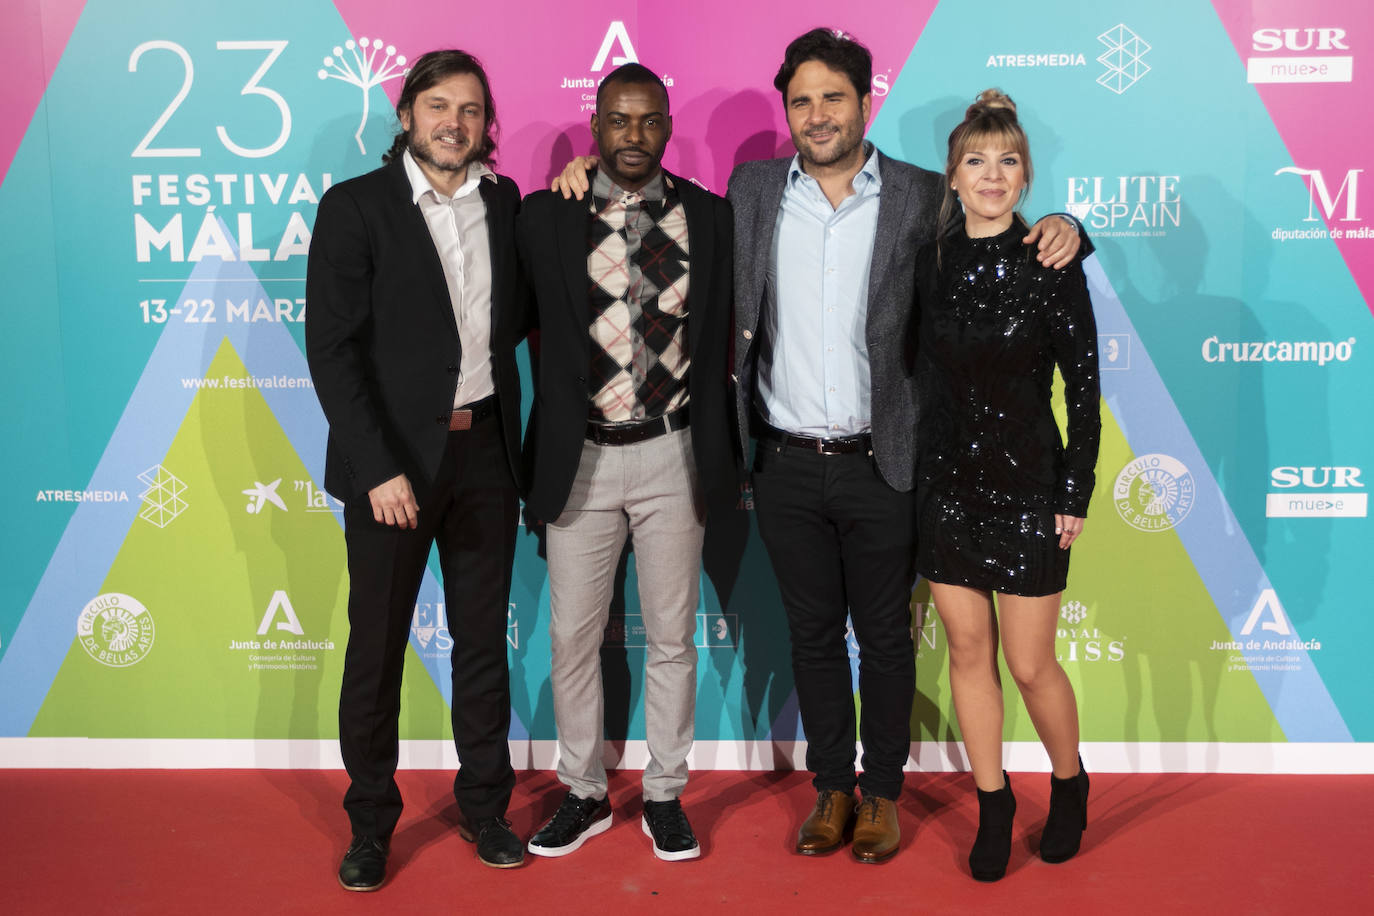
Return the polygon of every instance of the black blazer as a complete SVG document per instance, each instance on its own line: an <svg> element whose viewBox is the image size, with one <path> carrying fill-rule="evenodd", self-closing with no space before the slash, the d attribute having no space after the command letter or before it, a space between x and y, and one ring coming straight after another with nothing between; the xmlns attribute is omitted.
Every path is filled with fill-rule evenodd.
<svg viewBox="0 0 1374 916"><path fill-rule="evenodd" d="M586 378L591 364L589 281L587 271L587 247L590 213L588 200L567 200L547 190L528 195L518 218L517 240L521 261L537 305L540 344L531 348L536 390L525 442L526 466L531 469L527 505L535 518L554 521L565 506L579 463L588 420L589 400ZM737 488L728 358L731 316L731 260L733 228L730 206L724 199L675 176L671 177L687 218L690 278L687 301L688 386L691 436L700 490L706 499L726 488Z"/></svg>
<svg viewBox="0 0 1374 916"><path fill-rule="evenodd" d="M346 501L403 472L419 493L431 486L446 445L447 421L457 383L462 348L442 266L399 156L382 168L331 187L320 201L310 247L307 275L306 354L317 394L329 425L324 485L331 494ZM526 324L514 244L514 222L520 199L516 183L503 176L479 183L490 241L492 286L492 366L508 458L515 481L519 484L520 387L514 352Z"/></svg>

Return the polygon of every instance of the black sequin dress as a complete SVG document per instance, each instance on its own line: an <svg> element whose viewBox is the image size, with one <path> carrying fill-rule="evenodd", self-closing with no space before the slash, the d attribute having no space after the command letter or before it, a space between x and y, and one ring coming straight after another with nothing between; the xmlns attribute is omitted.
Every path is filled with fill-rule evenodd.
<svg viewBox="0 0 1374 916"><path fill-rule="evenodd" d="M1093 485L1100 430L1096 330L1083 272L1078 262L1058 271L1037 264L1033 247L1020 244L1027 228L1017 219L1007 231L994 237L969 239L962 226L942 238L937 269L935 243L926 244L917 255L917 282L920 293L916 368L920 411L917 433L918 570L931 581L1027 596L1044 596L1064 590L1070 551L1058 549L1054 513L1085 517ZM1054 365L1064 378L1068 417L1068 445L1064 446L1050 406Z"/></svg>

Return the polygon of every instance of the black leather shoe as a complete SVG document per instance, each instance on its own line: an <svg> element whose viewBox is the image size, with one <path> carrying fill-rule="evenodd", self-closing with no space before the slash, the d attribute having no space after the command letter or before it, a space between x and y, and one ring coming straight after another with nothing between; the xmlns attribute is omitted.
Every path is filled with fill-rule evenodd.
<svg viewBox="0 0 1374 916"><path fill-rule="evenodd" d="M643 832L653 839L655 856L664 861L678 861L700 857L700 848L678 799L662 802L644 800Z"/></svg>
<svg viewBox="0 0 1374 916"><path fill-rule="evenodd" d="M468 842L475 842L477 858L484 864L496 868L512 868L520 866L524 860L524 844L513 832L508 821L498 815L468 820L465 816L459 823L459 835Z"/></svg>
<svg viewBox="0 0 1374 916"><path fill-rule="evenodd" d="M386 866L389 850L389 841L367 836L355 835L339 866L338 881L345 890L360 892L375 891L385 882Z"/></svg>
<svg viewBox="0 0 1374 916"><path fill-rule="evenodd" d="M612 822L612 812L607 798L597 799L585 799L568 792L556 813L531 839L527 848L530 853L547 857L560 857L574 852L588 839L609 829Z"/></svg>

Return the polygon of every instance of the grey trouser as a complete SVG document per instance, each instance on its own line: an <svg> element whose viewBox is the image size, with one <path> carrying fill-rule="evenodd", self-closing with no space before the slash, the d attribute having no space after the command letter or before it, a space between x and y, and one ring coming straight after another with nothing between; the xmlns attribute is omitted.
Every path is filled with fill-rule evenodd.
<svg viewBox="0 0 1374 916"><path fill-rule="evenodd" d="M679 797L689 776L686 758L692 744L696 686L696 630L704 514L698 495L689 427L636 444L609 447L586 442L565 510L548 526L547 549L551 602L552 682L559 750L558 778L580 797L599 799L607 794L607 778L603 762L604 702L599 650L607 622L614 578L627 535L631 535L646 642L644 720L650 761L643 775L643 793L646 800L665 801Z"/></svg>

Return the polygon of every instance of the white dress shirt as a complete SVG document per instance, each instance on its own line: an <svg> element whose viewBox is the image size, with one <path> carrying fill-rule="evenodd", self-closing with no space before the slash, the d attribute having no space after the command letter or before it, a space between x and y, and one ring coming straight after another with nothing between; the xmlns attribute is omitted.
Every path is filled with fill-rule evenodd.
<svg viewBox="0 0 1374 916"><path fill-rule="evenodd" d="M485 204L478 190L479 180L496 181L496 175L484 164L474 161L468 165L466 180L450 198L435 190L408 150L403 153L403 164L411 185L413 200L421 210L442 265L458 330L461 347L461 362L453 403L455 408L483 399L495 392L491 361L491 266Z"/></svg>

